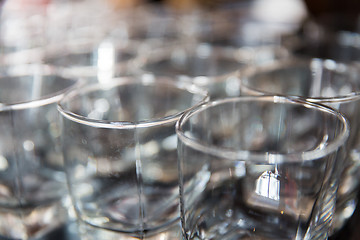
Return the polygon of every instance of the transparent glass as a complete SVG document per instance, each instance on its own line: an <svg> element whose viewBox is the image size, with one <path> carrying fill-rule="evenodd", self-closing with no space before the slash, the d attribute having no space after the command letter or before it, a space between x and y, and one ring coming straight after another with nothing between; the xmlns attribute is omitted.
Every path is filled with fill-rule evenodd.
<svg viewBox="0 0 360 240"><path fill-rule="evenodd" d="M66 223L68 217L67 215L66 200L69 200L65 180L62 154L58 143L60 134L56 104L65 92L76 86L78 81L61 77L50 67L35 65L37 66L25 66L15 73L3 74L0 80L0 190L0 238L11 239L38 239Z"/></svg>
<svg viewBox="0 0 360 240"><path fill-rule="evenodd" d="M171 13L164 5L160 5L142 4L143 5L137 7L137 8L114 12L117 18L113 22L113 27L109 33L109 37L127 42L140 42L150 47L155 48L167 47L176 44L183 39L183 35L180 29L180 25L176 16L175 13Z"/></svg>
<svg viewBox="0 0 360 240"><path fill-rule="evenodd" d="M283 36L283 40L282 45L291 51L293 55L304 57L309 57L327 59L349 63L355 63L359 64L360 54L360 46L359 42L360 36L360 32L342 31L332 31L319 24L312 21L307 21L303 26L302 31Z"/></svg>
<svg viewBox="0 0 360 240"><path fill-rule="evenodd" d="M184 114L177 123L176 128L178 139L181 219L183 239L232 239L261 239L265 240L292 239L327 239L335 203L339 165L343 156L343 147L349 134L348 126L345 118L337 112L329 108L303 101L279 96L248 96L250 97L229 98L204 104Z"/></svg>
<svg viewBox="0 0 360 240"><path fill-rule="evenodd" d="M186 42L175 46L153 50L142 54L135 62L138 68L145 73L157 76L166 76L188 81L202 87L206 88L209 93L211 98L219 98L234 94L226 88L234 82L235 74L238 70L242 69L249 65L256 64L261 64L288 56L288 52L283 48L269 47L247 48L242 49L238 48L221 46L216 46L206 43L202 43Z"/></svg>
<svg viewBox="0 0 360 240"><path fill-rule="evenodd" d="M6 1L1 6L1 17L0 30L1 34L0 39L0 53L5 54L11 52L26 50L42 47L46 42L46 26L44 23L46 20L46 6L38 5L36 4L24 6L14 1Z"/></svg>
<svg viewBox="0 0 360 240"><path fill-rule="evenodd" d="M302 16L294 14L294 19L276 19L268 10L272 6L260 1L255 2L248 1L234 8L216 9L212 11L208 11L200 14L193 22L193 37L199 41L209 43L216 46L230 46L239 48L244 47L275 46L279 46L282 42L282 36L293 32L298 29L301 23ZM280 8L284 6L275 6L277 2L272 2L274 8ZM286 15L278 14L279 18ZM289 8L289 11L294 10Z"/></svg>
<svg viewBox="0 0 360 240"><path fill-rule="evenodd" d="M63 138L62 142L65 159L66 171L71 194L83 233L86 239L149 239L175 239L179 237L179 201L175 123L184 111L208 100L207 93L195 86L163 78L156 79L130 77L116 79L105 84L93 84L72 92L59 103L59 110L62 115Z"/></svg>
<svg viewBox="0 0 360 240"><path fill-rule="evenodd" d="M337 199L336 214L333 226L334 231L340 228L353 213L358 201L358 192L360 189L360 166L359 162L360 156L359 126L360 112L359 106L360 100L360 72L357 67L330 60L302 58L292 58L285 61L280 61L271 65L250 69L243 75L241 83L241 91L243 95L253 94L257 95L273 93L274 94L283 94L303 97L312 102L324 104L336 109L346 116L349 121L351 131L347 147L347 156L342 166L344 168L341 177L341 181Z"/></svg>
<svg viewBox="0 0 360 240"><path fill-rule="evenodd" d="M279 46L282 42L282 35L292 33L300 28L307 13L304 5L301 1L281 2L256 0L258 1L234 1L230 3L210 2L202 2L200 8L191 8L183 11L183 15L179 17L181 24L183 34L191 38L201 42L205 42L217 46L235 47L238 48L247 47L272 46ZM280 9L286 8L286 13Z"/></svg>
<svg viewBox="0 0 360 240"><path fill-rule="evenodd" d="M77 39L64 43L45 47L42 59L43 62L61 69L63 73L72 76L80 77L88 79L88 81L98 81L100 82L111 81L112 78L131 74L135 70L133 62L141 50L145 51L138 42L133 42L130 44L116 41L115 39L105 39L97 41L90 39Z"/></svg>

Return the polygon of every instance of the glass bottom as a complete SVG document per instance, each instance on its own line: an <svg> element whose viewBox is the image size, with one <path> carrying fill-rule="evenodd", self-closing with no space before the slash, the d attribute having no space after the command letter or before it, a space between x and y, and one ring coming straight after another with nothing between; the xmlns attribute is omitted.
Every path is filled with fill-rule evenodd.
<svg viewBox="0 0 360 240"><path fill-rule="evenodd" d="M43 236L39 237L32 237L26 239L28 240L80 240L80 239L77 228L75 222L70 222L70 223L57 227L59 228L54 229ZM0 236L0 240L27 240L25 239L4 237Z"/></svg>
<svg viewBox="0 0 360 240"><path fill-rule="evenodd" d="M155 232L140 232L126 233L118 231L114 231L93 226L82 221L78 222L80 237L81 239L92 240L133 240L137 239L148 240L168 240L181 239L181 228L180 223L181 222L177 221L168 226L164 229L160 231L158 230Z"/></svg>
<svg viewBox="0 0 360 240"><path fill-rule="evenodd" d="M41 239L62 226L66 222L68 218L67 210L61 201L58 201L45 205L23 208L0 208L0 239L22 239L20 240L35 239L33 240Z"/></svg>

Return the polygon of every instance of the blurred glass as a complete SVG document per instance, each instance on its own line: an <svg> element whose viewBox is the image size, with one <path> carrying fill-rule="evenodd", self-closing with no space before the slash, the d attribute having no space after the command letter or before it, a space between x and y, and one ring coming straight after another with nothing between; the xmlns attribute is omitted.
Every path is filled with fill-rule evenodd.
<svg viewBox="0 0 360 240"><path fill-rule="evenodd" d="M355 63L359 64L360 60L360 32L354 32L341 30L335 31L327 28L318 24L310 20L305 22L300 30L291 34L283 35L282 45L294 54L294 55L302 57L313 57L327 59L349 63Z"/></svg>
<svg viewBox="0 0 360 240"><path fill-rule="evenodd" d="M151 48L158 47L164 47L174 45L183 40L183 35L181 31L180 23L178 21L178 15L174 12L162 5L143 4L137 7L127 10L118 10L114 12L115 17L113 21L114 24L112 30L108 32L108 37L125 42L139 42Z"/></svg>
<svg viewBox="0 0 360 240"><path fill-rule="evenodd" d="M214 45L238 47L255 46L264 46L273 45L277 46L281 44L281 36L295 31L299 28L306 14L302 1L296 0L257 0L255 1L241 1L222 6L209 10L194 12L189 16L185 14L184 18L183 31L194 38L202 42L210 43ZM287 11L281 11L286 7Z"/></svg>
<svg viewBox="0 0 360 240"><path fill-rule="evenodd" d="M0 51L5 54L18 52L26 50L45 47L49 45L63 44L67 41L83 39L91 39L94 41L102 39L113 26L111 10L106 4L101 1L88 0L68 1L53 0L44 2L36 2L15 0L13 1L6 1L2 10L0 26Z"/></svg>
<svg viewBox="0 0 360 240"><path fill-rule="evenodd" d="M46 44L46 28L45 24L46 20L46 6L36 5L26 7L22 6L18 3L10 1L6 1L2 9L0 17L0 51L2 54L41 47Z"/></svg>
<svg viewBox="0 0 360 240"><path fill-rule="evenodd" d="M90 39L86 40L75 40L66 42L66 44L49 46L43 50L42 62L54 66L61 69L62 73L71 76L81 77L86 79L89 81L97 81L102 82L111 81L112 78L116 77L129 75L138 71L134 63L135 58L137 58L141 51L145 51L144 46L138 42L126 43L112 39L104 39L99 42Z"/></svg>
<svg viewBox="0 0 360 240"><path fill-rule="evenodd" d="M167 76L179 80L191 82L199 86L206 88L209 93L211 98L219 98L234 94L228 86L234 83L238 82L235 73L249 65L256 65L274 61L279 58L284 58L288 56L288 52L285 49L273 47L239 48L220 46L216 46L206 43L189 42L166 48L158 48L141 55L136 60L136 65L143 73L158 76Z"/></svg>

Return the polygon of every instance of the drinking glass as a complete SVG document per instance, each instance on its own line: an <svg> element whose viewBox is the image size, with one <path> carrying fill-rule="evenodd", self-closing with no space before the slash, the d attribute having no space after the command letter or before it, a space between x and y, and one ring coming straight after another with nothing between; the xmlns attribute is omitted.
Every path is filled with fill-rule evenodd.
<svg viewBox="0 0 360 240"><path fill-rule="evenodd" d="M336 61L340 61L344 63L355 63L359 64L360 60L360 32L342 31L331 31L323 26L318 25L310 21L303 25L302 32L293 33L283 36L283 46L291 51L294 56L307 57L327 59L331 59Z"/></svg>
<svg viewBox="0 0 360 240"><path fill-rule="evenodd" d="M142 46L141 48L140 43L135 42L129 43L118 41L114 39L105 39L99 40L83 39L77 40L69 41L62 45L56 44L58 45L47 46L44 50L42 57L42 61L46 64L52 65L62 70L63 74L71 76L79 77L88 79L88 81L98 81L100 82L111 81L112 78L116 77L129 75L135 71L134 59L138 56L139 51L145 51Z"/></svg>
<svg viewBox="0 0 360 240"><path fill-rule="evenodd" d="M210 8L205 8L186 11L184 15L180 19L183 33L202 42L210 43L217 46L248 47L276 45L277 46L282 43L282 35L291 33L297 30L300 26L306 14L306 9L302 6L301 2L295 1L287 3L283 2L247 1L239 1L231 3L231 6L210 2L206 3L214 5ZM286 8L288 13L281 12L281 8Z"/></svg>
<svg viewBox="0 0 360 240"><path fill-rule="evenodd" d="M339 113L327 107L300 100L279 96L249 96L247 97L230 98L209 102L187 112L181 117L176 126L178 138L181 220L183 239L261 239L265 240L276 239L327 239L330 224L334 207L339 166L343 153L343 146L349 134L348 126L345 118Z"/></svg>
<svg viewBox="0 0 360 240"><path fill-rule="evenodd" d="M175 123L184 111L206 101L208 97L205 91L187 83L176 82L171 79L130 76L116 79L110 82L94 84L73 91L64 97L59 104L59 110L62 115L62 141L67 177L69 182L70 192L78 218L81 234L84 239L175 239L179 237L179 201Z"/></svg>
<svg viewBox="0 0 360 240"><path fill-rule="evenodd" d="M248 69L243 73L241 81L241 94L246 95L279 94L297 96L305 98L309 101L316 103L321 103L336 109L346 116L349 121L350 127L350 136L347 145L347 156L342 165L342 171L340 185L337 198L336 211L333 227L335 231L340 228L353 213L358 201L358 193L360 189L360 166L359 161L360 153L359 129L360 111L359 107L360 99L360 72L356 66L326 59L299 58L295 57L284 61L279 61L270 65Z"/></svg>
<svg viewBox="0 0 360 240"><path fill-rule="evenodd" d="M0 199L0 239L39 239L56 229L63 226L68 221L68 208L69 200L65 177L61 150L58 142L60 133L56 103L64 93L77 85L77 81L61 77L52 67L40 65L26 65L14 72L2 73L0 80Z"/></svg>
<svg viewBox="0 0 360 240"><path fill-rule="evenodd" d="M206 43L193 42L189 41L175 46L152 50L141 55L135 61L136 67L140 69L139 71L156 76L166 76L184 81L188 81L204 88L208 91L211 98L219 98L231 94L227 86L237 80L235 73L240 69L253 64L262 64L273 61L276 59L288 56L288 52L285 49L273 47L243 48L245 49L221 46L216 46Z"/></svg>
<svg viewBox="0 0 360 240"><path fill-rule="evenodd" d="M1 18L0 30L1 34L0 41L0 50L1 54L17 51L41 47L46 43L46 28L44 23L46 19L46 7L34 4L33 5L23 6L15 1L7 1L2 5L0 20Z"/></svg>
<svg viewBox="0 0 360 240"><path fill-rule="evenodd" d="M1 9L0 22L0 49L1 57L0 61L1 68L6 67L5 65L15 64L22 65L29 63L40 63L40 49L47 43L46 32L46 26L45 22L47 22L46 7L35 3L28 5L19 3L19 1L2 1L4 2Z"/></svg>
<svg viewBox="0 0 360 240"><path fill-rule="evenodd" d="M183 37L175 18L172 14L167 14L158 6L153 6L153 10L148 6L144 6L144 7L125 13L125 17L118 19L117 23L111 31L110 30L109 36L124 41L132 42L133 41L140 42L153 47L165 47L173 45L179 42ZM142 18L137 17L141 14ZM149 13L153 11L155 13Z"/></svg>

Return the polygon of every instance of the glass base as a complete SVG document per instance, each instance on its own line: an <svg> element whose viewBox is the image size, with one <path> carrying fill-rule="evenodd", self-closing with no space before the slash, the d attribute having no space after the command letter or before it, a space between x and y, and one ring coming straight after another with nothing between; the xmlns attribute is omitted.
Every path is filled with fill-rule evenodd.
<svg viewBox="0 0 360 240"><path fill-rule="evenodd" d="M78 222L80 237L81 239L92 240L133 240L137 239L148 240L168 240L181 239L181 230L180 223L176 222L166 228L162 231L154 233L144 232L141 233L137 232L131 233L127 233L105 229L98 227L93 226L81 221Z"/></svg>
<svg viewBox="0 0 360 240"><path fill-rule="evenodd" d="M77 226L75 222L71 222L66 225L64 225L55 229L55 230L50 232L44 236L43 236L39 238L33 238L25 239L11 238L1 237L0 235L0 240L80 240L79 234L78 233Z"/></svg>

